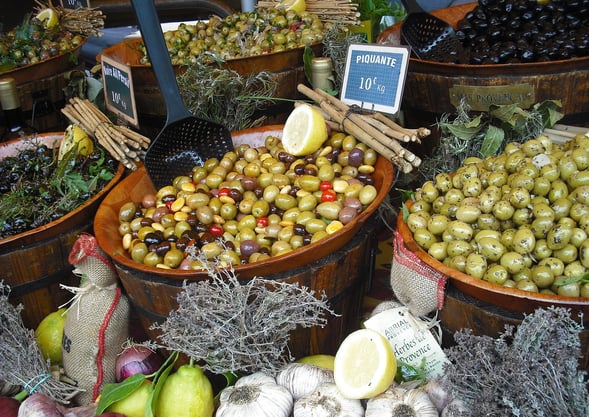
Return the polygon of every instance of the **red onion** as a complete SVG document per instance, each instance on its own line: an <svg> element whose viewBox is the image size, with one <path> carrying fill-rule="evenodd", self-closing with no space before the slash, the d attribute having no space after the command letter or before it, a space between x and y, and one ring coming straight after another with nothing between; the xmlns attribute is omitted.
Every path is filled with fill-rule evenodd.
<svg viewBox="0 0 589 417"><path fill-rule="evenodd" d="M59 405L51 398L46 395L39 393L34 393L21 402L18 413L18 417L63 417L63 412L62 414L63 407Z"/></svg>
<svg viewBox="0 0 589 417"><path fill-rule="evenodd" d="M115 366L115 377L118 383L119 382L135 374L142 373L146 375L152 374L159 369L163 362L162 358L158 353L143 345L131 345L123 350L117 359Z"/></svg>
<svg viewBox="0 0 589 417"><path fill-rule="evenodd" d="M19 400L9 397L0 397L0 417L17 417L20 404Z"/></svg>

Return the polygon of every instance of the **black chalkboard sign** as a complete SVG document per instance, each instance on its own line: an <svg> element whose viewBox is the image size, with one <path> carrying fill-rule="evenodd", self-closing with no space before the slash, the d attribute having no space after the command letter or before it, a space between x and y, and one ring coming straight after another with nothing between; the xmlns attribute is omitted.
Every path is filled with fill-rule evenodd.
<svg viewBox="0 0 589 417"><path fill-rule="evenodd" d="M61 4L62 7L66 9L88 8L90 8L90 0L60 0Z"/></svg>
<svg viewBox="0 0 589 417"><path fill-rule="evenodd" d="M115 113L133 125L138 127L138 120L133 91L131 68L112 59L105 55L101 55L103 85L104 89L105 101L107 109Z"/></svg>

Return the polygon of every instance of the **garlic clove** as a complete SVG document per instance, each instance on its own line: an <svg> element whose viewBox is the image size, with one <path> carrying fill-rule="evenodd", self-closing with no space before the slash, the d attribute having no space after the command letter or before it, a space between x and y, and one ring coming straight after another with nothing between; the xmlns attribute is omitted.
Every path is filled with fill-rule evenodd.
<svg viewBox="0 0 589 417"><path fill-rule="evenodd" d="M307 363L291 362L282 367L276 376L276 382L290 391L295 400L311 393L323 382L334 382L333 371Z"/></svg>
<svg viewBox="0 0 589 417"><path fill-rule="evenodd" d="M293 417L364 417L364 409L361 400L345 398L333 382L323 382L313 392L295 401L293 408Z"/></svg>

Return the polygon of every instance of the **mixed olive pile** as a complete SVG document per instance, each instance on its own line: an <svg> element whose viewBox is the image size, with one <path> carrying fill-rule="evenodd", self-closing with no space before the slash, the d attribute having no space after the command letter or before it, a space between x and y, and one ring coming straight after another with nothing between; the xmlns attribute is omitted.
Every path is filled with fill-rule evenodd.
<svg viewBox="0 0 589 417"><path fill-rule="evenodd" d="M119 163L107 154L104 149L96 144L94 152L86 157L70 151L63 159L58 161L58 151L32 139L29 146L13 156L9 156L0 160L0 240L42 226L58 219L85 203L106 186L114 176Z"/></svg>
<svg viewBox="0 0 589 417"><path fill-rule="evenodd" d="M69 31L61 29L58 25L52 28L47 28L39 21L35 17L28 20L26 18L22 24L3 34L0 34L0 72L9 70L23 66L38 63L57 55L71 51L81 44L84 39L81 35L75 35Z"/></svg>
<svg viewBox="0 0 589 417"><path fill-rule="evenodd" d="M561 60L586 56L589 52L589 0L479 0L479 4L458 23L456 32L466 50L470 64L522 63Z"/></svg>
<svg viewBox="0 0 589 417"><path fill-rule="evenodd" d="M321 41L327 29L327 25L320 20L317 15L306 12L299 14L293 10L286 11L280 8L260 9L255 11L235 13L224 18L212 17L207 21L200 21L195 24L182 23L176 30L164 32L164 36L173 65L188 65L196 62L196 57L205 52L209 52L224 60L235 58L259 55L307 46ZM140 43L140 51L144 54L140 61L144 64L150 62L144 45Z"/></svg>
<svg viewBox="0 0 589 417"><path fill-rule="evenodd" d="M406 222L416 242L433 257L450 267L491 283L528 291L589 298L589 283L584 276L589 270L589 137L581 135L562 145L553 144L548 137L542 135L521 144L511 142L500 155L484 158L468 158L454 174L440 173L433 180L425 182L415 194L415 201L410 206Z"/></svg>
<svg viewBox="0 0 589 417"><path fill-rule="evenodd" d="M316 242L337 231L356 218L377 196L373 175L378 156L374 150L359 142L352 136L337 132L332 134L322 148L313 154L298 158L285 152L279 137L268 136L263 147L255 148L248 145L240 145L220 159L213 158L194 168L191 176L180 176L174 179L173 184L160 188L155 195L145 195L141 202L126 202L119 210L119 229L123 245L134 261L150 266L172 269L202 269L202 259L216 259L224 265L256 262L287 253L305 245Z"/></svg>

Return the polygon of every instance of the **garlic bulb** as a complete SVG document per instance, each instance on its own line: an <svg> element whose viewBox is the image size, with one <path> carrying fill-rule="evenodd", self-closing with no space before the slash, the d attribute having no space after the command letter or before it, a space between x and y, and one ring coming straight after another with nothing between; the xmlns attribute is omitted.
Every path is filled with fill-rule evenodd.
<svg viewBox="0 0 589 417"><path fill-rule="evenodd" d="M348 399L342 396L334 382L324 382L319 385L315 391L295 401L293 411L293 417L360 417L364 416L364 409L360 400L354 399Z"/></svg>
<svg viewBox="0 0 589 417"><path fill-rule="evenodd" d="M450 403L451 399L450 395L439 380L430 380L424 385L423 389L428 395L430 399L437 409L439 413Z"/></svg>
<svg viewBox="0 0 589 417"><path fill-rule="evenodd" d="M281 368L276 377L276 382L290 391L295 401L300 398L313 392L322 382L334 382L333 371L310 364L306 363L291 362Z"/></svg>
<svg viewBox="0 0 589 417"><path fill-rule="evenodd" d="M383 393L367 401L365 417L440 417L435 405L430 400L428 395L423 389L417 388L405 390L400 388L392 387Z"/></svg>
<svg viewBox="0 0 589 417"><path fill-rule="evenodd" d="M240 378L234 385L226 388L220 393L219 400L219 406L215 415L217 417L241 417L245 416L258 417L290 417L293 406L293 397L287 389L277 384L273 377L261 372L256 373Z"/></svg>

